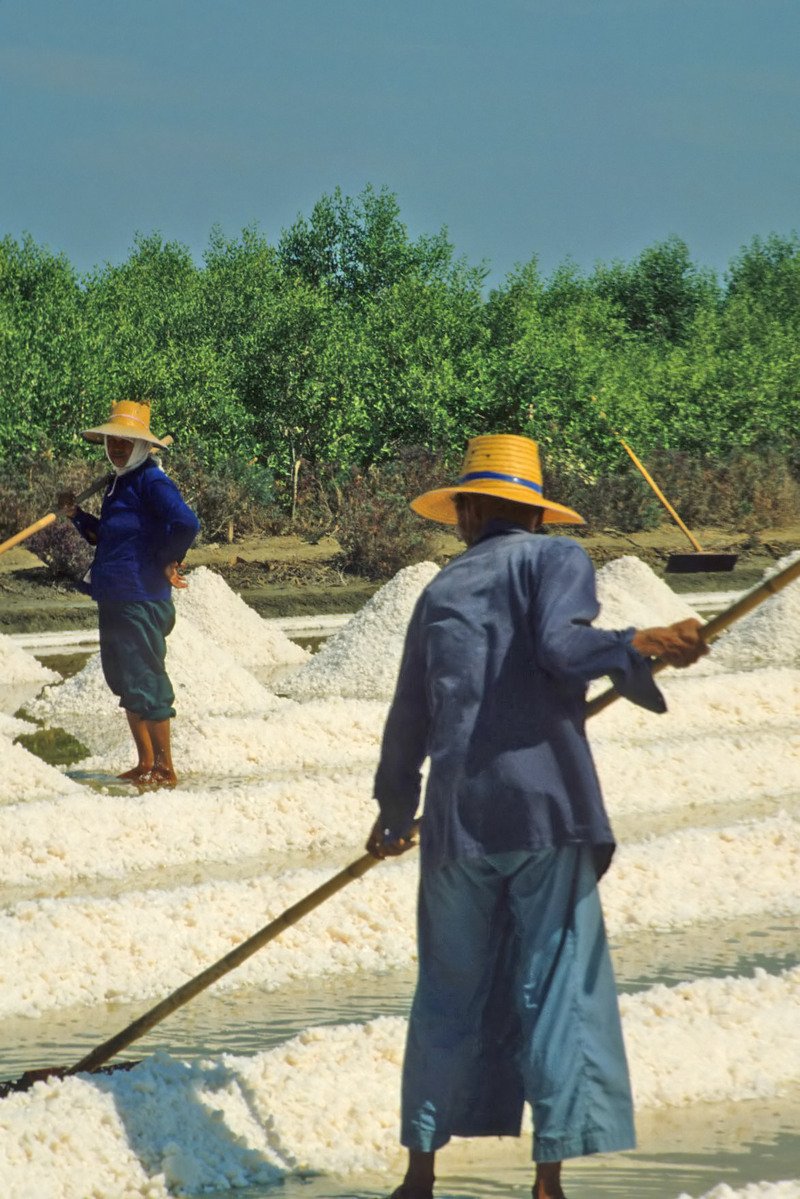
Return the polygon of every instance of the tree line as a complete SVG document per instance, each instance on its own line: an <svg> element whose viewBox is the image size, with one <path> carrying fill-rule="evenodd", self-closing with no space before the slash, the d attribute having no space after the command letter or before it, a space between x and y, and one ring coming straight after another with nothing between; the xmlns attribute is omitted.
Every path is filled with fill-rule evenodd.
<svg viewBox="0 0 800 1199"><path fill-rule="evenodd" d="M720 463L734 452L779 453L800 468L800 242L796 235L755 238L733 258L723 278L695 263L686 244L676 236L647 248L631 262L599 263L588 273L567 262L545 277L534 258L486 293L484 268L457 258L446 231L411 239L393 193L368 187L359 196L325 195L272 245L253 227L230 239L213 230L201 265L184 246L153 234L138 237L127 260L79 275L67 259L28 238L0 240L0 462L78 451L77 431L102 419L117 398L151 399L155 431L169 432L205 466L249 462L273 479L277 498L288 496L300 465L349 468L385 463L402 447L419 446L458 461L467 436L486 431L519 431L542 442L550 466L590 480L619 471L625 459L613 430L625 435L640 455L669 450Z"/></svg>

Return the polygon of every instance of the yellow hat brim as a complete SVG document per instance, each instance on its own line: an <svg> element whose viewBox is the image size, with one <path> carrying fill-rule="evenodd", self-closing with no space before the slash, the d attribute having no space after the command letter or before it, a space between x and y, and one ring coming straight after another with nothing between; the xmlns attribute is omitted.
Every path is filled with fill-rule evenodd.
<svg viewBox="0 0 800 1199"><path fill-rule="evenodd" d="M117 419L112 418L101 426L82 431L81 436L86 440L94 444L102 443L105 436L110 436L134 440L142 440L165 449L169 445L148 431L144 431L139 423L129 422L123 417Z"/></svg>
<svg viewBox="0 0 800 1199"><path fill-rule="evenodd" d="M458 522L453 498L458 494L470 492L509 500L542 510L544 524L561 524L582 525L586 522L577 512L570 508L537 495L533 498L530 488L509 482L490 480L475 480L463 484L436 489L425 493L411 501L410 507L419 515L429 520L448 525L454 525Z"/></svg>

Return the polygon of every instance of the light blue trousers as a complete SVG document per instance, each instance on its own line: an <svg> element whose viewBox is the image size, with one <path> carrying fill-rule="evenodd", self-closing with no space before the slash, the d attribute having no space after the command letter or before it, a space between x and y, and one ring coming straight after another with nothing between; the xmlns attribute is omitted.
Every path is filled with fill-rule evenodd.
<svg viewBox="0 0 800 1199"><path fill-rule="evenodd" d="M534 1122L533 1158L540 1162L635 1147L631 1094L614 981L590 847L570 846L531 852L516 852L453 862L421 876L419 902L419 976L409 1024L403 1075L401 1142L408 1148L429 1152L440 1148L453 1136L519 1135L524 1099L532 1105Z"/></svg>

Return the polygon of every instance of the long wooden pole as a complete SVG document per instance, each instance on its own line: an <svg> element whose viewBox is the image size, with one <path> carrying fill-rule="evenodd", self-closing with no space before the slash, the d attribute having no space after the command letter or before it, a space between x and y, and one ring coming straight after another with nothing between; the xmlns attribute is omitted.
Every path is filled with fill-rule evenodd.
<svg viewBox="0 0 800 1199"><path fill-rule="evenodd" d="M93 1071L226 974L236 968L265 945L346 886L352 881L361 877L378 864L379 860L366 853L289 908L256 933L198 975L189 980L123 1030L93 1050L65 1073L69 1075Z"/></svg>
<svg viewBox="0 0 800 1199"><path fill-rule="evenodd" d="M198 975L184 983L163 1000L121 1031L94 1049L71 1068L50 1071L34 1070L28 1075L31 1082L51 1074L68 1075L95 1071L119 1052L222 977L237 967L264 946L345 887L352 881L362 877L380 861L366 853L343 869ZM800 558L782 571L758 585L705 625L703 629L703 639L710 643L731 625L800 576ZM587 704L587 717L594 716L620 698L620 693L611 688ZM653 668L655 674L667 664L657 661ZM24 1076L19 1082L19 1088L28 1085ZM412 832L417 832L420 823L416 820Z"/></svg>

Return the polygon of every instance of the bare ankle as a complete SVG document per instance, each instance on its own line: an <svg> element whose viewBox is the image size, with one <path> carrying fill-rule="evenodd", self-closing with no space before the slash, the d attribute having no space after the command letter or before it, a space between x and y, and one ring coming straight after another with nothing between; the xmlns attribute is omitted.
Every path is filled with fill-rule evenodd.
<svg viewBox="0 0 800 1199"><path fill-rule="evenodd" d="M533 1199L567 1199L561 1187L561 1162L537 1163L535 1178L532 1191Z"/></svg>

